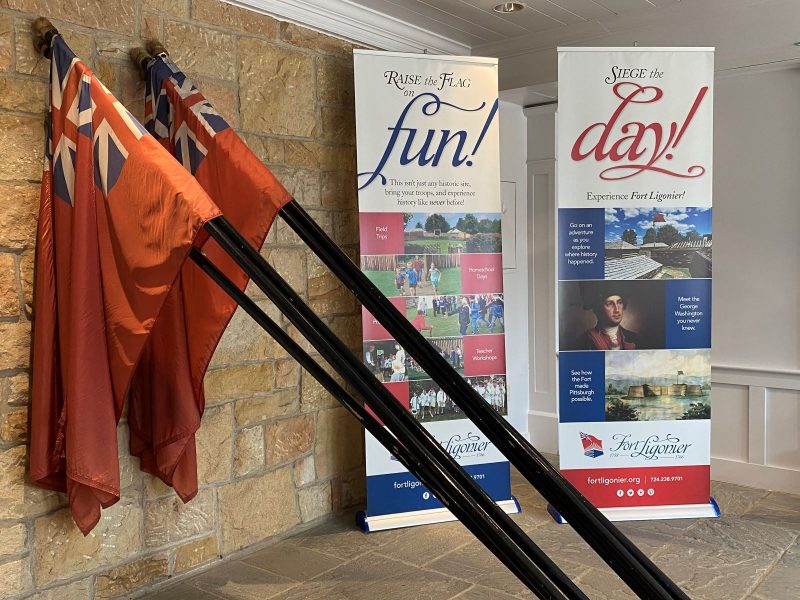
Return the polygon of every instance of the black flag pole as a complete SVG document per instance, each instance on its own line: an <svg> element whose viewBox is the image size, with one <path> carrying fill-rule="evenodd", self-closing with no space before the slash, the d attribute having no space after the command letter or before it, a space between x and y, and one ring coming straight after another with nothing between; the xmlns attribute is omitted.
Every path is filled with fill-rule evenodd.
<svg viewBox="0 0 800 600"><path fill-rule="evenodd" d="M510 518L438 444L376 379L369 371L354 374L352 361L364 370L365 366L342 345L339 353L320 352L338 372L352 381L373 411L387 425L386 429L250 299L240 290L197 248L193 248L189 256L206 273L294 358L407 468L420 479L465 526L538 597L556 600L589 600L563 572ZM255 251L222 216L205 225L212 236L257 283L263 284L264 277L246 260L239 244L244 243L250 250ZM273 294L262 288L281 310L291 315L291 304L303 301L285 295L285 290L290 288L276 273L271 272L275 279L270 289L280 290ZM46 53L57 31L45 19L38 19L35 25L37 47ZM341 343L330 330L320 333L313 330L300 329L319 350L326 335ZM409 426L409 421L429 436L420 438L420 432Z"/></svg>
<svg viewBox="0 0 800 600"><path fill-rule="evenodd" d="M640 597L650 599L670 598L689 600L684 592L551 465L547 459L477 393L427 341L329 237L296 201L290 201L279 211L279 215L353 294L359 301L462 410L551 505L556 508L573 528Z"/></svg>
<svg viewBox="0 0 800 600"><path fill-rule="evenodd" d="M510 538L517 544L526 562L537 565L536 571L543 570L560 591L556 597L587 598L575 585L533 542L409 412L306 304L282 278L224 217L217 217L205 225L206 229L214 239L265 294L331 366L365 398L369 407L406 446L418 457L424 457L420 462L430 461L438 471L438 476L454 482L466 491L465 501L478 506L494 520L494 534ZM536 579L538 591L528 585L533 574L529 571L520 579L534 591L552 592L542 588L542 580ZM498 540L492 540L487 546L492 547ZM520 569L512 569L519 578ZM480 538L485 545L486 538ZM455 504L448 506L451 511Z"/></svg>
<svg viewBox="0 0 800 600"><path fill-rule="evenodd" d="M299 236L423 368L503 453L640 597L650 599L688 598L681 590L550 465L540 453L498 414L487 406L483 400L444 359L439 356L382 294L303 210L295 200L282 207L279 214ZM386 401L370 406L382 419L387 410L418 433L411 439L412 444L421 443L430 453L429 459L454 462L435 442L424 428L406 411L371 373L328 328L226 220L217 218L205 226L212 236L338 372L352 382L362 396L382 398ZM465 486L472 484L480 489L456 463L455 476L466 477Z"/></svg>
<svg viewBox="0 0 800 600"><path fill-rule="evenodd" d="M314 378L358 420L360 424L429 489L433 492L452 513L529 588L542 598L565 598L586 599L586 597L546 555L517 527L508 535L507 527L495 521L463 486L435 461L422 458L406 445L412 434L391 414L387 420L388 431L354 398L282 329L264 313L262 309L225 276L200 250L193 248L190 255L194 262L207 274ZM379 404L380 400L374 399L369 405ZM400 432L397 439L391 434L395 431ZM519 544L527 551L522 551L514 542ZM534 556L532 562L528 555Z"/></svg>

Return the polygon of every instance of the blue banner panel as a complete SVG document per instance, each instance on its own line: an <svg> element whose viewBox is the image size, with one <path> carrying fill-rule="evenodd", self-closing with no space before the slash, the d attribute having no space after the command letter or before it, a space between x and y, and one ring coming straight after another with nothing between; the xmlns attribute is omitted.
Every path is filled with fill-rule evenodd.
<svg viewBox="0 0 800 600"><path fill-rule="evenodd" d="M367 504L369 517L422 510L443 508L443 504L411 474L406 472L367 476ZM508 461L464 466L465 471L474 478L494 501L498 501L510 499L510 469Z"/></svg>
<svg viewBox="0 0 800 600"><path fill-rule="evenodd" d="M604 279L604 209L590 209L559 209L559 248L558 252L559 268L559 279L564 280L591 279Z"/></svg>
<svg viewBox="0 0 800 600"><path fill-rule="evenodd" d="M563 352L559 353L559 382L560 422L596 422L605 421L605 353L596 351L576 352Z"/></svg>
<svg viewBox="0 0 800 600"><path fill-rule="evenodd" d="M693 279L679 280L666 280L665 293L665 314L666 348L675 349L711 348L711 302L712 292L710 279Z"/></svg>

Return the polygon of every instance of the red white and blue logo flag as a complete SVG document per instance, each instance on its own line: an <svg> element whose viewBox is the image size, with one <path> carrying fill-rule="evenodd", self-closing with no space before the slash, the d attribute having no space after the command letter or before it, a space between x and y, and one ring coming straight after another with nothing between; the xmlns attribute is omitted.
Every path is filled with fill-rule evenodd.
<svg viewBox="0 0 800 600"><path fill-rule="evenodd" d="M603 455L603 451L602 440L592 435L580 432L580 437L583 447L585 456L592 458L596 458Z"/></svg>

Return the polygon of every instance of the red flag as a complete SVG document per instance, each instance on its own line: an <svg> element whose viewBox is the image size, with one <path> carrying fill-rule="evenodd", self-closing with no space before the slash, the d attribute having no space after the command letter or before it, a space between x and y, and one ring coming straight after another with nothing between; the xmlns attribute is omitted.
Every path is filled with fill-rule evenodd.
<svg viewBox="0 0 800 600"><path fill-rule="evenodd" d="M205 222L220 212L191 176L178 166L146 131L77 58L58 35L52 42L50 127L41 192L35 282L35 316L31 426L30 474L33 484L67 493L74 520L86 535L98 521L101 507L108 507L120 498L116 430L133 371L155 321L197 234Z"/></svg>
<svg viewBox="0 0 800 600"><path fill-rule="evenodd" d="M662 213L658 212L654 214L653 219L653 223L666 223L665 215Z"/></svg>
<svg viewBox="0 0 800 600"><path fill-rule="evenodd" d="M131 452L141 457L142 469L155 474L174 489L185 502L197 492L197 482L194 433L199 427L204 405L203 377L224 330L236 308L236 303L193 263L187 263L183 268L146 348L131 387L131 401L128 419L131 431ZM213 107L169 59L165 56L151 62L148 70L145 115L146 127L196 179L223 212L226 217L253 246L260 248L280 207L291 199L290 195L244 144ZM202 248L212 261L242 290L249 279L216 243L209 239ZM180 427L176 427L174 415L180 415Z"/></svg>

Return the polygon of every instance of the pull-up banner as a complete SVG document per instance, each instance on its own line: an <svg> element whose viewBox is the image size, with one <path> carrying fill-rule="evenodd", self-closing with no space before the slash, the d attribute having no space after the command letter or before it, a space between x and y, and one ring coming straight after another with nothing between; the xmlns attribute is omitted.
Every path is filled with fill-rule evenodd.
<svg viewBox="0 0 800 600"><path fill-rule="evenodd" d="M361 263L362 270L442 356L501 414L508 414L505 360L505 322L502 268L497 59L431 56L356 50L354 55ZM374 374L508 513L519 510L511 496L509 464L498 450L372 316L363 311L363 358ZM450 512L368 433L366 439L367 509L360 519L365 530L376 530L452 519Z"/></svg>
<svg viewBox="0 0 800 600"><path fill-rule="evenodd" d="M712 142L713 48L559 48L558 166L559 446L562 472L587 498L613 519L670 518L719 515L710 493L710 474L712 207Z"/></svg>

